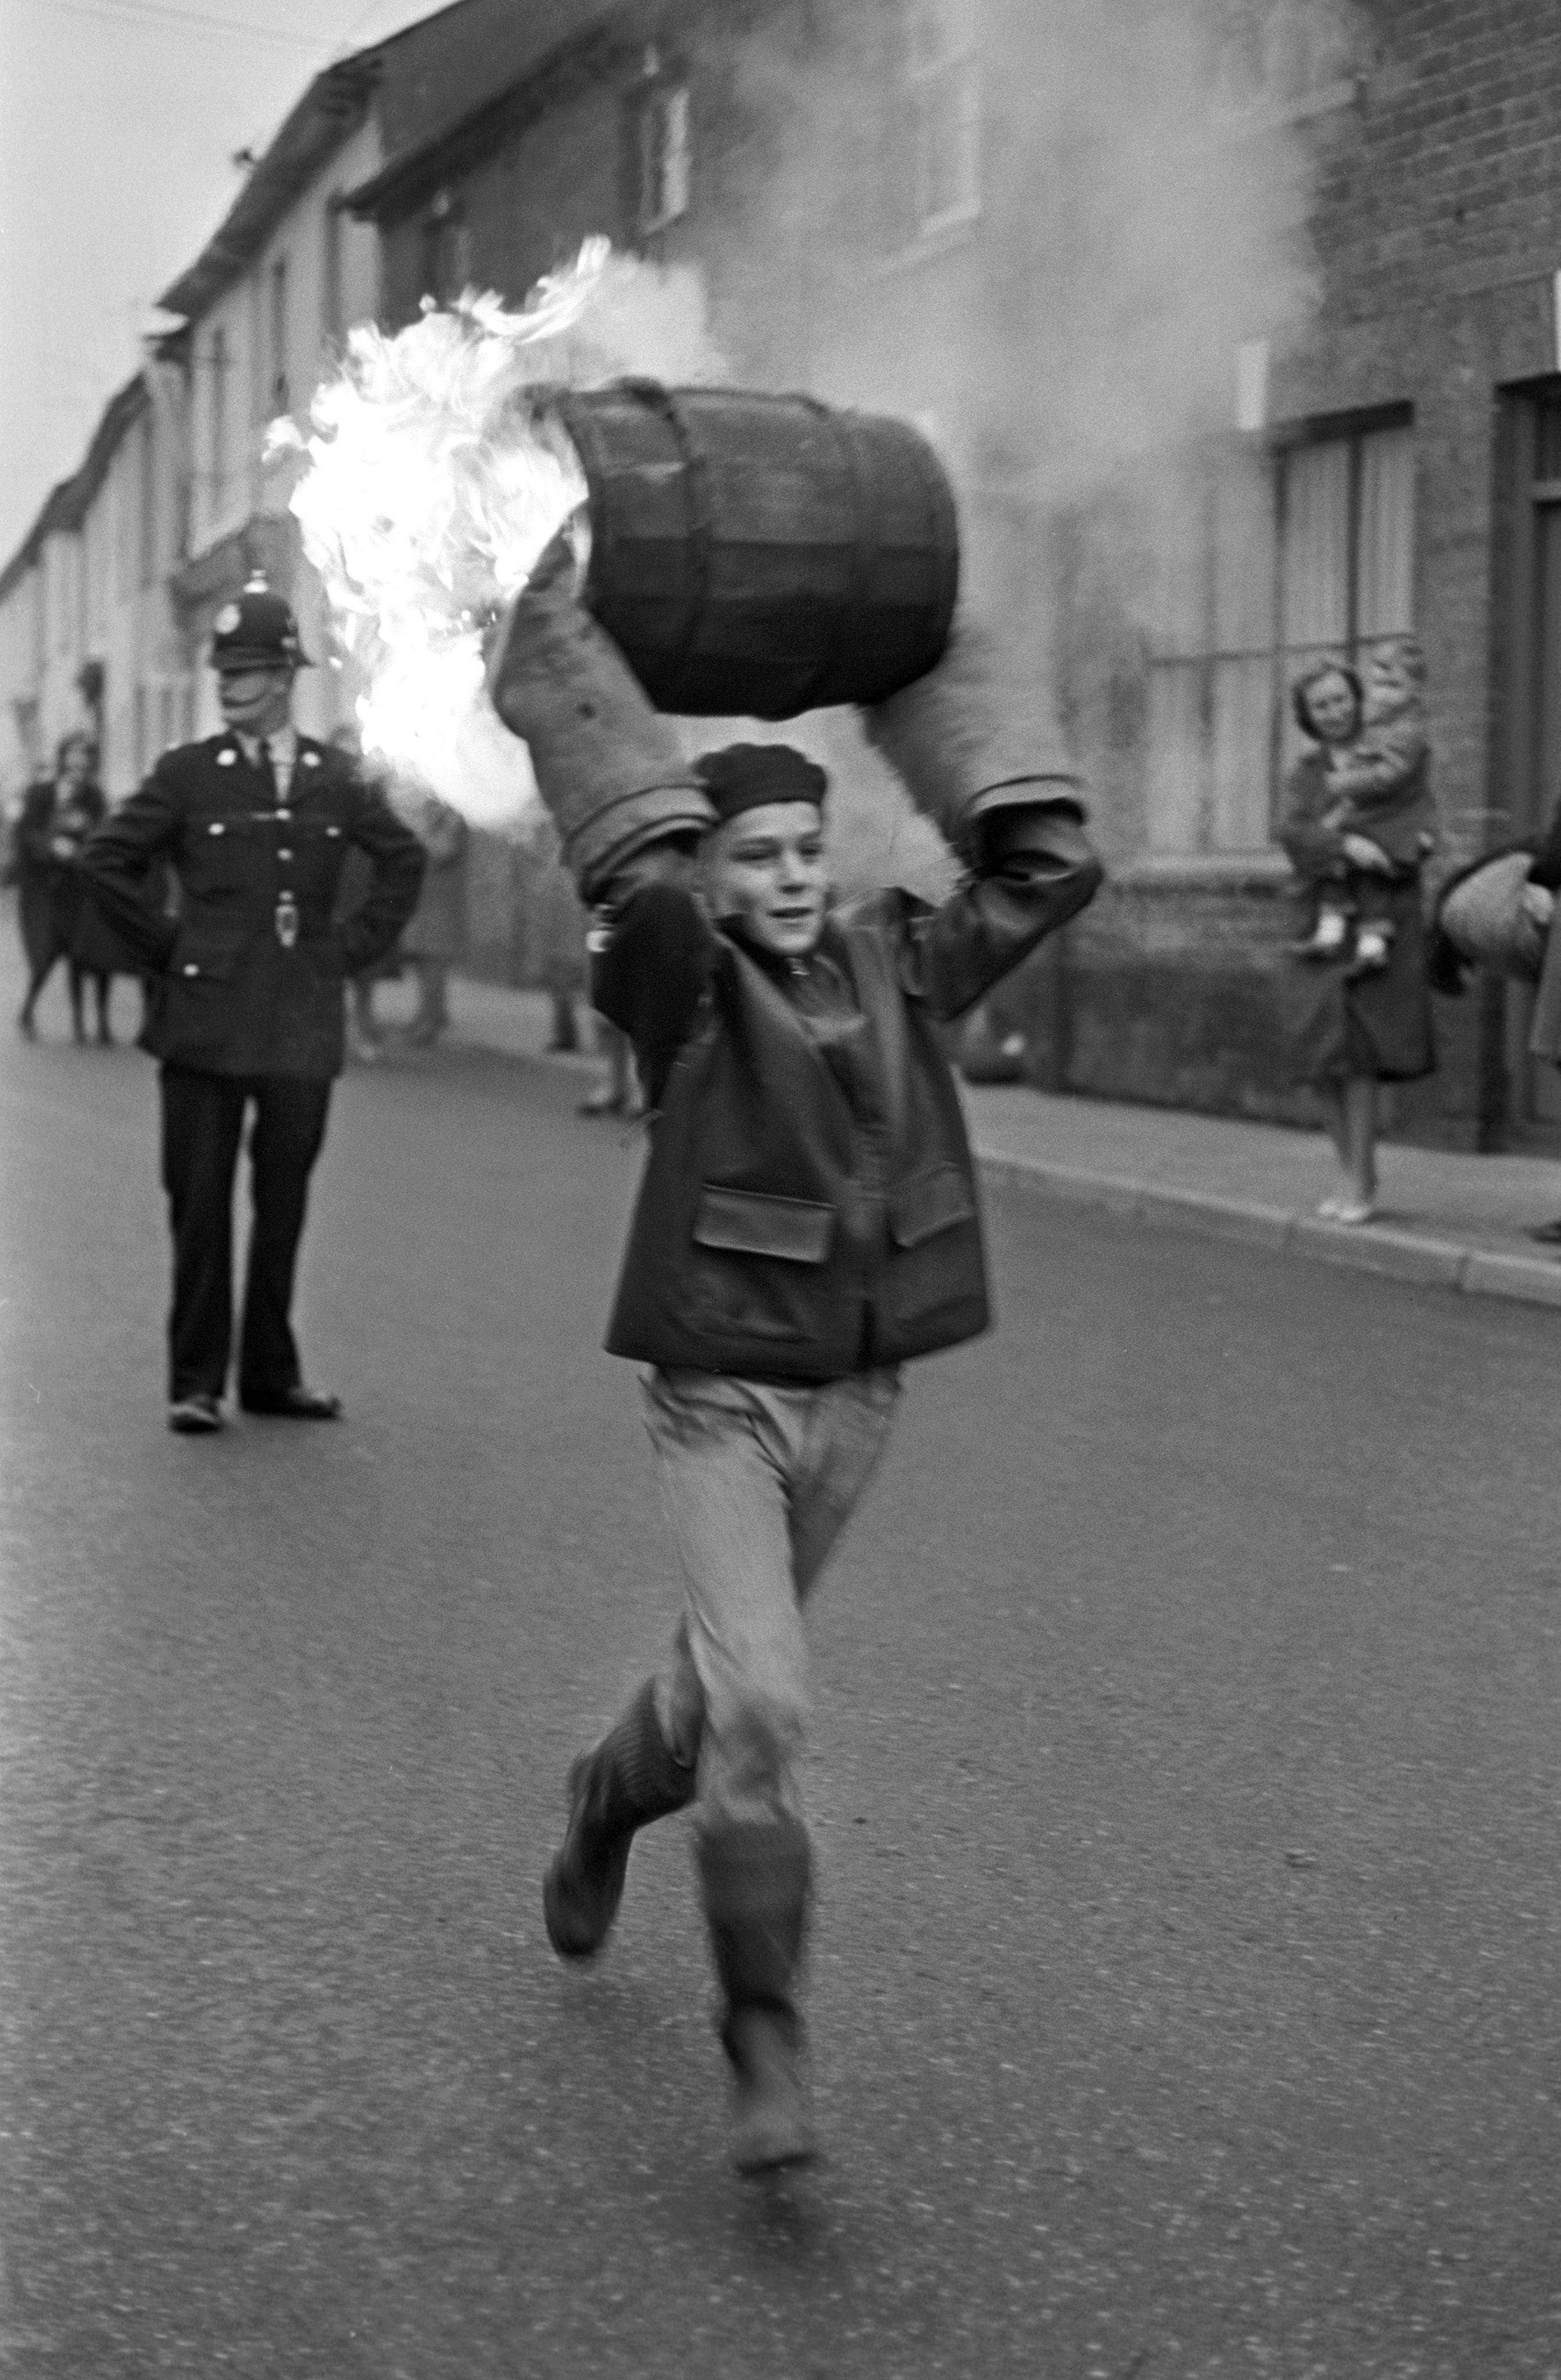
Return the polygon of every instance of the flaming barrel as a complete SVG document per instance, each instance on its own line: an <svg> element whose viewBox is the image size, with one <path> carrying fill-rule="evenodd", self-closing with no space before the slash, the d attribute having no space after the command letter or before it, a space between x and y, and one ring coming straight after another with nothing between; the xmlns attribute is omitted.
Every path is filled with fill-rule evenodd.
<svg viewBox="0 0 1561 2380"><path fill-rule="evenodd" d="M921 676L941 656L949 634L958 581L957 528L953 495L937 456L915 429L898 419L831 407L804 395L665 386L638 379L587 392L550 391L546 406L577 449L588 487L591 542L585 601L661 711L784 719L823 705L877 702Z"/></svg>

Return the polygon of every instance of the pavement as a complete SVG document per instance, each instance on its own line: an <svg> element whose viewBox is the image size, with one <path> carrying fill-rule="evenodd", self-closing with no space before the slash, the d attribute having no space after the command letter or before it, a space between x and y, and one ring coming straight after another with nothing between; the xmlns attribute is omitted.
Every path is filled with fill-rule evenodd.
<svg viewBox="0 0 1561 2380"><path fill-rule="evenodd" d="M1318 1219L1315 1206L1337 1183L1326 1134L1094 1099L1048 1096L1022 1085L963 1088L973 1144L986 1177L1146 1220L1177 1225L1469 1293L1561 1307L1561 1250L1543 1251L1525 1236L1529 1226L1561 1217L1561 1161L1531 1155L1477 1156L1386 1142L1382 1148L1379 1217L1367 1227L1344 1227ZM532 1059L544 1055L552 1012L544 996L463 979L453 989L453 1038L457 1042ZM591 1073L591 1060L561 1062Z"/></svg>
<svg viewBox="0 0 1561 2380"><path fill-rule="evenodd" d="M584 1973L552 1958L538 1907L567 1762L660 1654L678 1601L629 1368L600 1353L640 1139L574 1113L588 1071L464 1042L350 1071L337 1091L302 1256L299 1328L311 1378L346 1394L343 1426L244 1420L209 1441L165 1429L161 1339L167 1269L152 1068L134 1051L71 1048L55 995L39 1044L0 1043L0 2373L25 2380L1556 2380L1561 2372L1556 1726L1561 1690L1553 1318L1518 1303L1447 1295L994 1183L987 1200L998 1329L910 1374L887 1461L810 1611L814 1709L803 1787L822 1875L808 2001L824 2162L774 2184L739 2185L725 2167L721 2065L682 1817L641 1841L612 1947Z"/></svg>

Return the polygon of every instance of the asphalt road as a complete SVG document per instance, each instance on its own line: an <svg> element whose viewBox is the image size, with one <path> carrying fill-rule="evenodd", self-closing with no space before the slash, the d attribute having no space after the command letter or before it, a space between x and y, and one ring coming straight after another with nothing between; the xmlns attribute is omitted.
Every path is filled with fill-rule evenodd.
<svg viewBox="0 0 1561 2380"><path fill-rule="evenodd" d="M653 1659L676 1604L629 1371L597 1352L637 1148L571 1111L577 1084L538 1066L448 1058L346 1080L318 1185L301 1319L311 1378L347 1396L346 1427L250 1422L216 1441L176 1440L162 1426L163 1242L149 1065L54 1043L2 1050L6 1430L0 1695L1 2371L40 2380L322 2374L332 2380L819 2380L1263 2374L1518 2376L1561 2374L1556 1715L1561 1686L1560 1320L1005 1195L991 1200L1000 1331L916 1370L888 1464L820 1598L811 1794L823 1870L811 2010L827 2162L808 2175L744 2186L723 2165L722 2082L682 1821L637 1851L619 1937L595 1973L564 1973L547 1951L537 1901L568 1758Z"/></svg>

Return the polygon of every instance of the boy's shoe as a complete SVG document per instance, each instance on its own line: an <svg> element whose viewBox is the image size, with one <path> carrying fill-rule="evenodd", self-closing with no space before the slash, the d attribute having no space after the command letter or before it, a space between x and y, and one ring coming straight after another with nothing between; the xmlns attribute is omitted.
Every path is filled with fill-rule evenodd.
<svg viewBox="0 0 1561 2380"><path fill-rule="evenodd" d="M573 1960L593 1956L604 1943L620 1906L632 1838L640 1827L684 1805L695 1796L696 1767L677 1762L665 1741L655 1711L652 1682L647 1682L606 1737L574 1760L567 1774L570 1811L564 1843L548 1868L543 1886L544 1920L550 1942L559 1957Z"/></svg>
<svg viewBox="0 0 1561 2380"><path fill-rule="evenodd" d="M779 1814L771 1821L727 1822L706 1829L696 1845L704 1909L724 2005L719 2032L732 2075L731 2159L738 2172L748 2176L808 2160L817 2153L802 2065L803 2031L796 1999L811 1897L811 1852L805 1829L794 1816Z"/></svg>
<svg viewBox="0 0 1561 2380"><path fill-rule="evenodd" d="M813 2160L818 2149L795 2021L762 2007L735 2012L724 2030L724 2040L733 2074L733 2116L730 2142L731 2161L739 2174L750 2176Z"/></svg>

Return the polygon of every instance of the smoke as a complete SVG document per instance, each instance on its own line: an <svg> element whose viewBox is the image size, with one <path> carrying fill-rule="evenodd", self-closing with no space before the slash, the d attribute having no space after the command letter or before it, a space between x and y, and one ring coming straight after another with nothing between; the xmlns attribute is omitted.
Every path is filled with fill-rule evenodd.
<svg viewBox="0 0 1561 2380"><path fill-rule="evenodd" d="M1203 443L1234 428L1238 351L1262 343L1276 366L1305 334L1319 296L1308 225L1316 165L1307 140L1273 101L1346 72L1361 37L1354 11L1331 0L907 0L909 5L839 11L826 42L731 43L728 87L757 170L713 237L713 317L736 373L916 419L950 468L960 506L962 600L994 629L1006 662L994 698L1051 716L1049 761L1067 760L1070 738L1062 578L1083 556L1094 601L1144 629L1165 571L1184 568L1185 469Z"/></svg>

